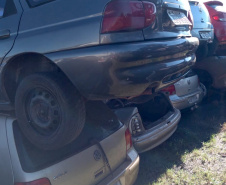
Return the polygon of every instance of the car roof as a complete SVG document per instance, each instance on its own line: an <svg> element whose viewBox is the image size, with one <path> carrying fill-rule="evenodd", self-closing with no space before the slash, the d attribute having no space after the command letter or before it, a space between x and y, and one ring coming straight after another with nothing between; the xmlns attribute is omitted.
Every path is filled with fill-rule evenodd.
<svg viewBox="0 0 226 185"><path fill-rule="evenodd" d="M219 5L223 6L223 2L221 1L214 0L212 1L205 1L204 4L209 5Z"/></svg>

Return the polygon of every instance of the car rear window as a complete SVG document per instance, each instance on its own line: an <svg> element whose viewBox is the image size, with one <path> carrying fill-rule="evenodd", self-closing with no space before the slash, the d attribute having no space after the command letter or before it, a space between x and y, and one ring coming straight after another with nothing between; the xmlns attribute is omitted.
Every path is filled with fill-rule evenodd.
<svg viewBox="0 0 226 185"><path fill-rule="evenodd" d="M28 3L30 7L34 7L39 6L43 4L45 4L56 0L27 0Z"/></svg>
<svg viewBox="0 0 226 185"><path fill-rule="evenodd" d="M119 122L117 118L113 112L103 103L98 101L99 102L88 102L86 105L87 112L86 113L86 121L85 126L82 132L78 138L74 141L68 145L59 149L60 150L48 151L42 150L36 147L27 140L23 135L16 121L13 126L14 136L17 149L19 157L22 167L25 172L34 172L45 168L63 160L78 153L92 145L94 139L100 141L104 139L112 134L123 126L121 122Z"/></svg>

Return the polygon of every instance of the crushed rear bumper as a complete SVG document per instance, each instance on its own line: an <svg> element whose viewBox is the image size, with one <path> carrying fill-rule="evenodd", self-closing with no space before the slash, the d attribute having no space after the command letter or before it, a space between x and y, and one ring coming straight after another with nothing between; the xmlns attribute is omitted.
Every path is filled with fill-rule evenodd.
<svg viewBox="0 0 226 185"><path fill-rule="evenodd" d="M180 38L176 38L164 40L153 40L138 42L102 45L58 52L54 53L46 54L48 58L55 62L71 81L80 92L84 96L88 99L105 99L122 98L140 95L148 88L150 88L156 91L178 81L191 67L196 61L195 52L199 44L198 38L192 37Z"/></svg>

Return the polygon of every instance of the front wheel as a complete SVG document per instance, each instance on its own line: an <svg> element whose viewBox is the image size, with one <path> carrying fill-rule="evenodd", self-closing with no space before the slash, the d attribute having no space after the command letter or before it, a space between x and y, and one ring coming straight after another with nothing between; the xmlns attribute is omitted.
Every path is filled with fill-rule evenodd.
<svg viewBox="0 0 226 185"><path fill-rule="evenodd" d="M20 83L16 93L15 102L15 110L18 122L20 127L22 131L29 141L38 147L45 150L54 150L59 148L69 143L78 137L82 130L84 125L85 119L85 106L84 101L82 98L70 82L60 75L38 74L34 74L26 77Z"/></svg>

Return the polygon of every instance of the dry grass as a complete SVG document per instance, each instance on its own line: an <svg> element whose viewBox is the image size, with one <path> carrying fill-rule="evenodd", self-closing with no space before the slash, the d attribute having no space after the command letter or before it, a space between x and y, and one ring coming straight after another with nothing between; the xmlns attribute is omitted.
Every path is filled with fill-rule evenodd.
<svg viewBox="0 0 226 185"><path fill-rule="evenodd" d="M220 132L219 134L213 135L210 141L203 143L203 146L199 149L195 149L191 152L183 154L181 157L183 163L177 166L175 165L159 178L156 183L152 183L157 185L160 184L217 184L226 184L226 141L225 143L226 136L226 132ZM223 125L226 127L226 124Z"/></svg>
<svg viewBox="0 0 226 185"><path fill-rule="evenodd" d="M174 135L167 141L155 149L141 155L140 172L137 181L134 185L148 185L153 184L157 185L162 184L195 184L200 185L212 184L216 185L221 184L226 184L226 102L223 101L217 104L213 104L208 102L200 106L200 108L193 112L184 113L178 129Z"/></svg>

